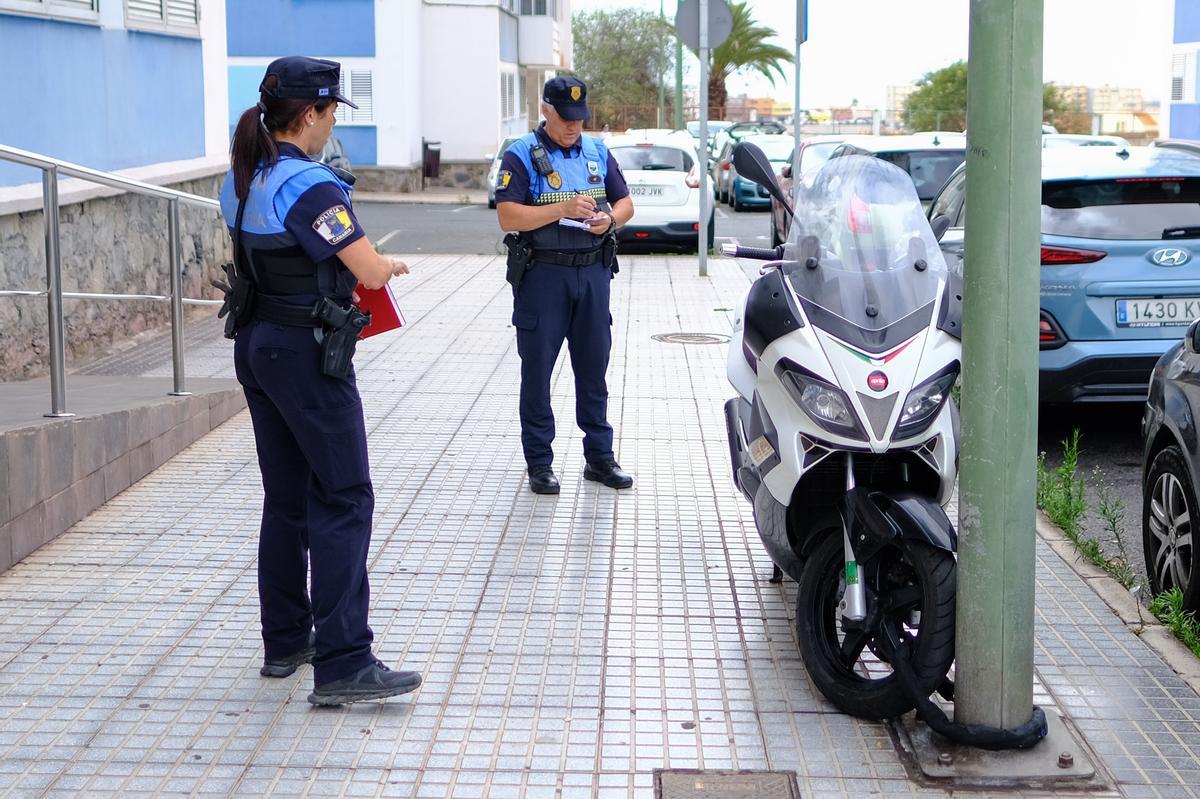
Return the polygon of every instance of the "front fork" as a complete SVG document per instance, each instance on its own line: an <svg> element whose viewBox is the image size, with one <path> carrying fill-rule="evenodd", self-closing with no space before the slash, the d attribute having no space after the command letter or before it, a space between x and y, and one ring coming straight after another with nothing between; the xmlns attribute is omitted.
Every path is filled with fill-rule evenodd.
<svg viewBox="0 0 1200 799"><path fill-rule="evenodd" d="M844 624L848 622L862 622L867 614L865 590L860 578L858 564L855 559L851 541L851 532L845 518L843 518L844 557L845 561L844 567L845 589L839 607L839 612ZM854 490L856 486L854 475L854 454L847 451L845 458L846 478L846 493Z"/></svg>

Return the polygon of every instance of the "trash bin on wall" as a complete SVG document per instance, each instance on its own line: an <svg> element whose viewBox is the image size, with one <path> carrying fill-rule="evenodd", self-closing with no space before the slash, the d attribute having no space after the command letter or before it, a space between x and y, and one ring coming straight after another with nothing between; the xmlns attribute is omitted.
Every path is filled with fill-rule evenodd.
<svg viewBox="0 0 1200 799"><path fill-rule="evenodd" d="M440 157L441 141L429 141L422 139L422 148L423 176L426 178L438 178L440 170Z"/></svg>

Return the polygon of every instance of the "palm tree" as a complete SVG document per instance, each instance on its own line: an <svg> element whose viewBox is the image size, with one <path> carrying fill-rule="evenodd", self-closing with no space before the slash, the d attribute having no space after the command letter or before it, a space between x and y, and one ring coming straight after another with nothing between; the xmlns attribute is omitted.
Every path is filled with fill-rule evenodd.
<svg viewBox="0 0 1200 799"><path fill-rule="evenodd" d="M732 19L732 29L730 34L720 46L711 51L709 83L709 106L714 118L724 119L727 98L726 80L734 74L746 70L760 73L774 85L776 75L784 78L783 63L793 63L794 56L788 49L768 43L770 39L776 36L776 31L769 27L758 25L753 18L746 0L730 4Z"/></svg>

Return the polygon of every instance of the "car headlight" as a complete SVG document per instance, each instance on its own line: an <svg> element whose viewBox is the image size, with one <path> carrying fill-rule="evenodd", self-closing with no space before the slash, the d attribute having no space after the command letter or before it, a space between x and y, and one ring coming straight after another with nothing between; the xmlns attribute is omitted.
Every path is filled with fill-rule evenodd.
<svg viewBox="0 0 1200 799"><path fill-rule="evenodd" d="M945 403L959 374L959 367L956 361L952 366L913 389L905 400L900 417L893 435L894 439L905 439L919 434L926 429Z"/></svg>
<svg viewBox="0 0 1200 799"><path fill-rule="evenodd" d="M834 434L865 441L866 435L845 393L835 386L806 373L784 367L778 370L782 383L791 397L810 418L825 430Z"/></svg>

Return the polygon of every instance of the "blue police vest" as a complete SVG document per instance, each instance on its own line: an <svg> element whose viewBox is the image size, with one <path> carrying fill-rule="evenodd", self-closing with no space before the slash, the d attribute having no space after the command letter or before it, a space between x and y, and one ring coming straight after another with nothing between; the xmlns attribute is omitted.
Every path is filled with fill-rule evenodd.
<svg viewBox="0 0 1200 799"><path fill-rule="evenodd" d="M568 200L577 194L589 195L599 202L607 199L605 181L607 173L608 150L602 141L583 133L578 144L579 152L569 159L557 145L545 148L554 172L546 176L539 174L534 166L530 151L540 141L534 132L530 132L512 144L509 149L520 158L530 178L530 190L534 205L544 205ZM601 238L584 230L565 226L555 222L523 234L532 241L535 249L566 251L593 250L600 245Z"/></svg>
<svg viewBox="0 0 1200 799"><path fill-rule="evenodd" d="M242 222L242 263L248 265L257 290L264 295L299 295L305 299L325 296L347 302L357 284L357 280L336 255L315 263L283 224L288 212L303 193L314 185L324 182L335 182L341 189L349 206L350 187L326 166L310 160L284 156L271 169L257 173L251 183ZM231 170L222 187L220 198L222 212L233 236L238 204Z"/></svg>

